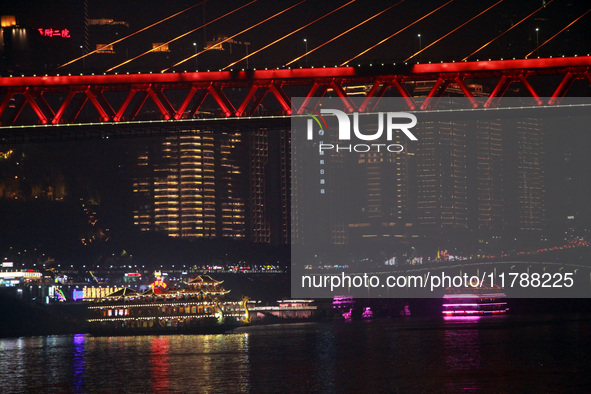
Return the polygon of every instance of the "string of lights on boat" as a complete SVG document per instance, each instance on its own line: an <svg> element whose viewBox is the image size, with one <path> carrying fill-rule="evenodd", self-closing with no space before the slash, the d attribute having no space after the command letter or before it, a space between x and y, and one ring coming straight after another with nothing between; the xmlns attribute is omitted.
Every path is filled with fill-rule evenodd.
<svg viewBox="0 0 591 394"><path fill-rule="evenodd" d="M87 319L88 322L102 322L109 321L107 322L118 321L124 321L147 320L158 320L153 317L123 317L119 318L98 319L100 318L92 319ZM172 320L177 319L181 320L211 318L216 318L215 314L208 314L206 315L189 315L167 316L162 316L160 320ZM244 314L224 314L225 317L235 317L240 318L244 317Z"/></svg>
<svg viewBox="0 0 591 394"><path fill-rule="evenodd" d="M195 305L215 305L215 303L209 302L186 302L183 300L178 300L181 302L169 303L162 303L154 304L156 303L136 304L109 304L105 303L97 306L92 306L88 308L92 309L117 308L141 307L158 306L172 306ZM207 294L216 295L227 294L225 293L221 293L211 292ZM231 304L241 304L241 302L225 302ZM99 302L104 302L103 300Z"/></svg>

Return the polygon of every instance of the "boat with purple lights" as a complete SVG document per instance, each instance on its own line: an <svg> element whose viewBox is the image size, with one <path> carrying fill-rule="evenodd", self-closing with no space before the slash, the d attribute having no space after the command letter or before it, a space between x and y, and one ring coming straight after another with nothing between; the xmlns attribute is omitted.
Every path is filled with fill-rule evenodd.
<svg viewBox="0 0 591 394"><path fill-rule="evenodd" d="M465 316L474 316L499 315L506 314L509 310L506 300L506 294L494 289L483 289L485 292L458 292L447 294L443 296L443 308L442 313L444 317Z"/></svg>

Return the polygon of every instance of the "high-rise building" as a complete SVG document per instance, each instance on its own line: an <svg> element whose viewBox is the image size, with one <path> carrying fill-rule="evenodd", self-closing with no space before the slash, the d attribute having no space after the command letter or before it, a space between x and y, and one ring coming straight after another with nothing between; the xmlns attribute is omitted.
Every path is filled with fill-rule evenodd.
<svg viewBox="0 0 591 394"><path fill-rule="evenodd" d="M248 143L248 169L249 191L248 209L249 213L248 221L249 237L254 243L287 244L290 240L290 195L289 130L281 129L270 129L261 128L245 133Z"/></svg>
<svg viewBox="0 0 591 394"><path fill-rule="evenodd" d="M505 189L503 163L503 147L502 128L499 121L477 121L475 133L475 163L472 164L474 184L476 186L471 192L476 194L476 211L474 217L475 222L470 226L481 232L487 232L497 235L505 228L503 189Z"/></svg>
<svg viewBox="0 0 591 394"><path fill-rule="evenodd" d="M417 223L426 231L444 229L468 229L468 161L467 130L468 126L465 122L447 121L432 121L421 124L419 130L420 136L416 150Z"/></svg>
<svg viewBox="0 0 591 394"><path fill-rule="evenodd" d="M416 151L417 209L417 222L426 230L470 230L481 236L499 235L505 230L513 232L521 231L542 230L544 226L544 201L543 134L540 122L536 119L500 120L454 121L434 121L421 125L419 144Z"/></svg>
<svg viewBox="0 0 591 394"><path fill-rule="evenodd" d="M291 223L292 243L308 247L315 246L321 248L326 246L343 245L348 243L348 236L347 225L350 221L349 211L346 206L351 197L350 188L345 184L350 177L348 170L347 154L343 152L332 152L319 149L320 145L337 143L334 134L326 133L322 130L316 130L317 141L307 141L306 135L296 128L291 137L291 186L293 203L291 205Z"/></svg>
<svg viewBox="0 0 591 394"><path fill-rule="evenodd" d="M354 168L348 171L356 179L349 181L355 185L350 196L355 194L357 200L352 208L353 213L347 225L350 235L353 239L364 238L380 240L392 238L402 238L408 235L409 226L415 210L411 201L409 178L409 163L415 153L409 152L410 146L402 133L395 133L391 142L405 147L402 152L393 153L383 150L349 155L349 159L353 161L350 166Z"/></svg>
<svg viewBox="0 0 591 394"><path fill-rule="evenodd" d="M169 136L155 149L145 151L138 157L138 166L141 172L134 182L134 191L140 195L140 207L134 211L134 222L143 231L161 231L173 237L203 237L207 238L224 237L241 238L246 236L246 201L242 178L242 168L234 151L240 148L242 137L240 132L226 133L215 133L208 131L182 132L174 136Z"/></svg>
<svg viewBox="0 0 591 394"><path fill-rule="evenodd" d="M544 226L544 202L543 133L540 121L532 118L511 118L500 120L485 112L477 120L469 117L462 119L460 115L449 120L430 120L417 125L420 135L416 156L416 174L417 211L416 220L426 233L468 230L481 237L499 236L506 231L511 232L541 230ZM481 85L470 85L476 96L485 94ZM447 93L453 96L458 89L452 86ZM450 100L440 105L453 107L454 102ZM428 90L422 86L417 86L415 93Z"/></svg>
<svg viewBox="0 0 591 394"><path fill-rule="evenodd" d="M398 153L372 150L353 151L349 144L336 139L336 133L324 133L315 130L314 138L308 140L305 135L293 147L303 152L294 152L293 242L301 247L303 254L310 247L314 257L330 250L355 250L369 253L379 249L412 255L412 246L456 248L466 251L486 245L507 245L514 240L539 238L539 231L546 228L545 209L544 126L541 120L530 117L529 112L512 113L499 120L499 112L485 111L466 114L445 112L417 114L418 122L413 131L419 141L408 141L401 132L391 141L405 147ZM319 148L322 143L331 147L324 151ZM369 124L366 129L375 130L377 126ZM352 247L338 249L339 244ZM340 150L333 148L340 142ZM342 256L333 260L342 261Z"/></svg>
<svg viewBox="0 0 591 394"><path fill-rule="evenodd" d="M286 244L289 239L289 197L288 132L260 129L252 131L185 131L166 137L159 143L150 145L137 158L137 173L133 186L137 201L134 213L134 222L141 231L159 231L173 237L224 238L246 239L258 243Z"/></svg>
<svg viewBox="0 0 591 394"><path fill-rule="evenodd" d="M542 231L545 226L545 191L544 146L544 132L539 119L529 118L513 120L508 128L512 131L506 134L506 142L504 146L504 154L506 158L508 167L506 184L507 188L505 196L509 212L507 216L509 223L509 228L518 231Z"/></svg>

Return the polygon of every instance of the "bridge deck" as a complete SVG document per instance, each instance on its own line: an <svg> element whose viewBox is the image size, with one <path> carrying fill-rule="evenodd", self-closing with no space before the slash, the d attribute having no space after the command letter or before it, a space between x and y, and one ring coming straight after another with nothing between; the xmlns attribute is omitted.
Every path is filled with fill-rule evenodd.
<svg viewBox="0 0 591 394"><path fill-rule="evenodd" d="M564 96L577 79L585 79L591 84L591 56L577 57L402 65L373 65L354 67L305 68L292 69L134 74L27 76L0 77L0 127L14 126L84 124L99 122L116 122L231 117L241 118L260 115L263 101L276 108L274 114L291 115L291 97L307 97L298 112L313 98L330 94L340 97L349 111L365 111L376 105L380 98L389 95L404 97L409 110L428 110L436 105L435 97L440 97L451 90L465 96L469 107L494 107L513 82L520 83L538 105L546 104L553 105ZM531 77L556 77L550 83L553 87L548 100L541 99L543 93L532 84ZM350 99L350 87L359 85L366 87L363 104L357 107ZM494 88L489 92L477 92L467 81L492 79ZM415 82L431 81L426 91L415 92L410 88ZM485 102L477 100L474 96L485 96Z"/></svg>

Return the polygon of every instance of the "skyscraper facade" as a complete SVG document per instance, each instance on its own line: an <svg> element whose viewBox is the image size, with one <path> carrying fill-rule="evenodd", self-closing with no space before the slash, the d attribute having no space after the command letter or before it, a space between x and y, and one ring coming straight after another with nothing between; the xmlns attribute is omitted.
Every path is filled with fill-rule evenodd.
<svg viewBox="0 0 591 394"><path fill-rule="evenodd" d="M417 154L416 175L417 199L417 224L426 230L453 229L468 229L468 165L467 124L463 122L447 121L432 121L421 125L419 143L416 149Z"/></svg>
<svg viewBox="0 0 591 394"><path fill-rule="evenodd" d="M372 151L364 152L335 151L319 152L318 145L322 143L336 144L331 135L325 135L309 148L314 151L293 166L304 175L297 177L294 183L300 190L308 180L307 190L300 193L308 196L308 202L295 204L294 220L299 232L294 242L309 245L322 239L329 245L353 244L375 240L384 245L400 242L407 243L415 237L435 246L459 244L473 245L525 233L535 236L545 228L544 128L539 120L518 116L508 119L499 119L495 116L462 118L454 114L446 117L422 117L414 130L419 141L407 141L401 133L392 141L405 147L398 153Z"/></svg>
<svg viewBox="0 0 591 394"><path fill-rule="evenodd" d="M510 227L520 231L544 231L546 221L545 202L546 189L545 185L544 150L544 131L538 119L526 118L512 122L513 133L507 136L506 150L505 152L510 169L507 173L508 192L506 194L511 214L508 216Z"/></svg>
<svg viewBox="0 0 591 394"><path fill-rule="evenodd" d="M290 237L290 164L289 151L290 133L288 129L272 129L260 128L246 132L248 164L247 172L249 196L248 203L248 238L256 243L283 244L289 243Z"/></svg>
<svg viewBox="0 0 591 394"><path fill-rule="evenodd" d="M134 223L143 231L161 231L172 237L203 237L207 238L226 237L245 238L246 201L240 178L242 171L233 150L237 149L242 141L242 133L215 133L206 131L204 132L183 132L165 138L161 145L145 151L138 157L138 167L141 172L134 182L134 192L140 195L140 206L134 212Z"/></svg>
<svg viewBox="0 0 591 394"><path fill-rule="evenodd" d="M542 231L545 224L544 204L545 194L544 166L543 162L544 140L542 126L537 119L492 119L427 122L421 126L419 143L416 152L417 222L428 233L432 230L468 230L482 237L499 236L506 232L515 233L521 231Z"/></svg>
<svg viewBox="0 0 591 394"><path fill-rule="evenodd" d="M142 231L156 231L175 237L247 239L256 243L286 244L289 238L288 139L287 131L205 131L186 130L164 138L161 142L149 145L138 155L133 190L136 196L136 207L133 212L135 225Z"/></svg>

